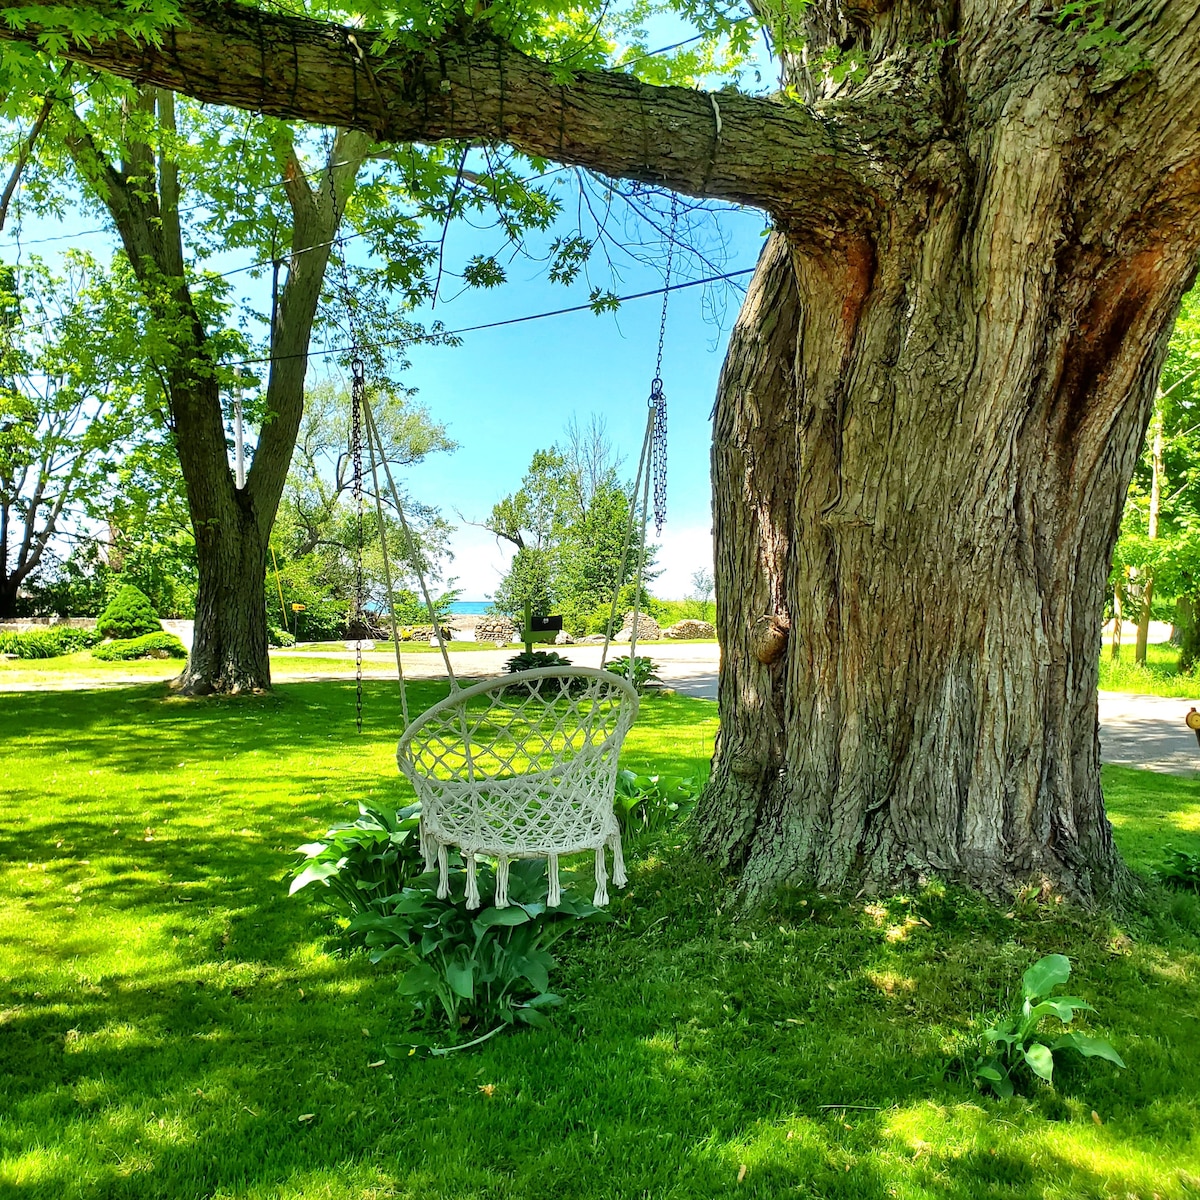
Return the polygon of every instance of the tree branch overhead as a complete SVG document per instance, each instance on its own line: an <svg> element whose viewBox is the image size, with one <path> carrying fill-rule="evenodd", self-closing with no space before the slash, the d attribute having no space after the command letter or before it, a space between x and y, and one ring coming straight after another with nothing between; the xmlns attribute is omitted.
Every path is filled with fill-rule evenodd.
<svg viewBox="0 0 1200 1200"><path fill-rule="evenodd" d="M252 109L278 117L363 130L380 140L396 142L504 142L525 153L702 197L760 206L787 224L816 231L843 228L870 216L888 179L857 145L844 143L835 126L802 104L726 92L712 93L651 85L619 72L586 71L561 82L554 69L499 40L475 32L414 50L393 46L376 53L372 34L306 19L183 0L180 27L166 31L159 46L120 33L102 40L73 39L60 56L131 79L183 92L201 100ZM0 23L0 38L35 44L43 28L31 23L17 30ZM0 0L0 13L19 6L13 0Z"/></svg>

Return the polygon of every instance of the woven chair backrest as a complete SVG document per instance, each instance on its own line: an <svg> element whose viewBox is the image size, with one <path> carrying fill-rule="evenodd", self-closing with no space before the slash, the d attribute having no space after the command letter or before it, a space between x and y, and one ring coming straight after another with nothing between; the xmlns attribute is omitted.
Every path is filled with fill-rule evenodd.
<svg viewBox="0 0 1200 1200"><path fill-rule="evenodd" d="M457 845L465 852L521 857L568 853L594 848L616 830L613 803L619 749L639 707L636 690L626 679L608 670L553 666L504 676L456 692L418 717L404 733L397 750L398 763L420 798L425 826L439 842Z"/></svg>

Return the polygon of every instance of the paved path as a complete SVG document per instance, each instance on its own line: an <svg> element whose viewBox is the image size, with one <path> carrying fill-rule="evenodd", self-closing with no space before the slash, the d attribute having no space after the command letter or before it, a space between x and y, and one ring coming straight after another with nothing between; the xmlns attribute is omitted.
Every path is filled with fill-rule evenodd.
<svg viewBox="0 0 1200 1200"><path fill-rule="evenodd" d="M1125 693L1101 692L1099 698L1102 761L1109 764L1142 767L1156 771L1200 778L1200 748L1195 735L1183 722L1193 702L1186 699L1175 699Z"/></svg>

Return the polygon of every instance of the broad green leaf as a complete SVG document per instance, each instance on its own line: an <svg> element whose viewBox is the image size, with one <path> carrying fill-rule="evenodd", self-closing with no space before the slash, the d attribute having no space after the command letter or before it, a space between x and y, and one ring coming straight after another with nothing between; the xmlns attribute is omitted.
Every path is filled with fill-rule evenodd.
<svg viewBox="0 0 1200 1200"><path fill-rule="evenodd" d="M478 930L492 926L514 926L526 923L530 918L528 913L518 905L513 905L503 909L492 907L484 910L475 919L473 923Z"/></svg>
<svg viewBox="0 0 1200 1200"><path fill-rule="evenodd" d="M413 967L402 977L397 990L403 995L416 995L436 990L439 982L438 975L428 963L422 963Z"/></svg>
<svg viewBox="0 0 1200 1200"><path fill-rule="evenodd" d="M1024 1054L1025 1061L1034 1073L1048 1082L1052 1082L1053 1066L1053 1056L1051 1050L1046 1046L1040 1043L1034 1043L1025 1049Z"/></svg>
<svg viewBox="0 0 1200 1200"><path fill-rule="evenodd" d="M340 864L327 862L310 864L294 879L289 889L289 896L313 882L323 882L339 872Z"/></svg>
<svg viewBox="0 0 1200 1200"><path fill-rule="evenodd" d="M1058 1038L1054 1044L1055 1048L1070 1048L1087 1057L1100 1057L1124 1069L1126 1065L1119 1055L1107 1041L1079 1033L1067 1033Z"/></svg>
<svg viewBox="0 0 1200 1200"><path fill-rule="evenodd" d="M522 962L522 974L539 994L546 992L549 984L549 975L547 967L534 956Z"/></svg>
<svg viewBox="0 0 1200 1200"><path fill-rule="evenodd" d="M526 1002L526 1007L533 1008L545 1008L556 1007L560 1005L564 1002L563 997L553 993L543 992Z"/></svg>
<svg viewBox="0 0 1200 1200"><path fill-rule="evenodd" d="M1053 954L1044 957L1025 971L1023 978L1023 994L1026 999L1036 1000L1048 995L1054 988L1066 982L1070 975L1070 961L1065 955Z"/></svg>
<svg viewBox="0 0 1200 1200"><path fill-rule="evenodd" d="M1076 1011L1094 1011L1091 1005L1077 997L1054 997L1040 1003L1032 1008L1031 1015L1039 1020L1042 1016L1051 1015L1056 1016L1064 1024L1070 1024Z"/></svg>
<svg viewBox="0 0 1200 1200"><path fill-rule="evenodd" d="M445 968L446 981L454 992L465 999L471 1000L474 995L474 977L472 964L450 963Z"/></svg>
<svg viewBox="0 0 1200 1200"><path fill-rule="evenodd" d="M544 1014L538 1010L528 1006L521 1006L514 1009L514 1015L517 1020L534 1027L547 1027L550 1023Z"/></svg>

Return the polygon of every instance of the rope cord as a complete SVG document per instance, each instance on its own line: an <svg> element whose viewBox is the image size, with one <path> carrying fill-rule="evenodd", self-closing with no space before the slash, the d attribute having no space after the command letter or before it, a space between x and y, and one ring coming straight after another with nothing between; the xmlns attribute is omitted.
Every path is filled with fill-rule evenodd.
<svg viewBox="0 0 1200 1200"><path fill-rule="evenodd" d="M356 513L355 569L355 606L352 627L355 651L356 707L356 728L361 735L362 729L363 688L362 665L362 644L366 631L364 592L363 551L364 530L363 515L363 440L362 415L365 387L365 370L361 359L356 357L352 364L352 410L350 443L353 479L352 490Z"/></svg>
<svg viewBox="0 0 1200 1200"><path fill-rule="evenodd" d="M400 644L399 629L395 606L394 587L377 471L374 437L368 437L367 448L372 481L372 491L380 535L391 631L396 660L397 676L403 722L406 728L410 721Z"/></svg>
<svg viewBox="0 0 1200 1200"><path fill-rule="evenodd" d="M382 443L370 404L364 394L362 412L368 438L372 438L380 454L380 458L396 512L404 533L410 560L417 576L421 592L431 619L435 636L446 668L452 692L460 690L449 656L435 608L431 598L426 578L421 566L417 541L407 520Z"/></svg>

